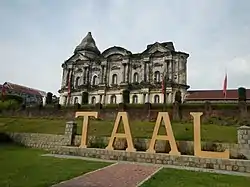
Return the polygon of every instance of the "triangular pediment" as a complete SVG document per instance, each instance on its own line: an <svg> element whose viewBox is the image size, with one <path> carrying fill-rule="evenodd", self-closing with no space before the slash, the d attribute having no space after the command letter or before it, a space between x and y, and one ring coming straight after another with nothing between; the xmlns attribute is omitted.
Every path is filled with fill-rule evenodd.
<svg viewBox="0 0 250 187"><path fill-rule="evenodd" d="M79 54L75 54L68 59L67 61L70 62L68 61L73 62L75 62L81 60L81 61L88 60L90 59L85 56L82 56L84 55L77 53Z"/></svg>
<svg viewBox="0 0 250 187"><path fill-rule="evenodd" d="M161 45L160 43L156 42L143 52L144 53L152 54L158 52L162 52L162 53L170 51L169 50L169 49Z"/></svg>

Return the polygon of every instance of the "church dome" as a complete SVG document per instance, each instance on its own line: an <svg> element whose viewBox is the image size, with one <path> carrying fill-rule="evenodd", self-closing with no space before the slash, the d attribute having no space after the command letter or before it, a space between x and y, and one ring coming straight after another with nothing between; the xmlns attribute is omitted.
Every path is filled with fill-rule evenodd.
<svg viewBox="0 0 250 187"><path fill-rule="evenodd" d="M88 33L83 39L80 44L76 47L74 52L77 53L75 52L82 51L88 51L93 52L97 54L100 54L100 52L96 45L91 33L92 32L88 32Z"/></svg>

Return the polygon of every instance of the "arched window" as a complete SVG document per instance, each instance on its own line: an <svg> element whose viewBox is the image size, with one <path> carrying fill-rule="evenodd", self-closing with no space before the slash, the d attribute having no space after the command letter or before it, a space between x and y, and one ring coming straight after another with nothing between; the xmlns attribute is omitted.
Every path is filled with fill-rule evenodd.
<svg viewBox="0 0 250 187"><path fill-rule="evenodd" d="M114 95L112 95L110 101L111 104L116 104L116 96Z"/></svg>
<svg viewBox="0 0 250 187"><path fill-rule="evenodd" d="M96 98L93 96L91 99L91 103L94 104L96 103Z"/></svg>
<svg viewBox="0 0 250 187"><path fill-rule="evenodd" d="M78 97L75 97L74 100L74 104L78 104Z"/></svg>
<svg viewBox="0 0 250 187"><path fill-rule="evenodd" d="M97 85L97 76L95 74L93 77L93 81L92 79L93 83L91 84L96 85Z"/></svg>
<svg viewBox="0 0 250 187"><path fill-rule="evenodd" d="M154 73L154 78L155 82L161 82L160 77L160 73L161 72L157 71Z"/></svg>
<svg viewBox="0 0 250 187"><path fill-rule="evenodd" d="M117 74L113 74L112 77L112 84L117 84Z"/></svg>
<svg viewBox="0 0 250 187"><path fill-rule="evenodd" d="M138 96L137 95L133 95L132 99L132 103L136 104L137 102L138 104Z"/></svg>
<svg viewBox="0 0 250 187"><path fill-rule="evenodd" d="M75 81L75 86L78 87L80 82L80 77L77 77Z"/></svg>
<svg viewBox="0 0 250 187"><path fill-rule="evenodd" d="M134 72L133 79L134 84L135 83L139 82L139 77L137 71L135 74Z"/></svg>
<svg viewBox="0 0 250 187"><path fill-rule="evenodd" d="M155 95L154 98L154 103L159 103L160 97L159 99L159 95Z"/></svg>

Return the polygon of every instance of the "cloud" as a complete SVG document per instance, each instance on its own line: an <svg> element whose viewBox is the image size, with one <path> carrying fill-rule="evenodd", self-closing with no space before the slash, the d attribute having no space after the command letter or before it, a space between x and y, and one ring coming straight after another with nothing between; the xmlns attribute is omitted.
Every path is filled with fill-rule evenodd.
<svg viewBox="0 0 250 187"><path fill-rule="evenodd" d="M98 46L101 51L108 47L116 45L122 46L133 52L140 52L144 50L147 44L159 41L174 41L176 50L191 53L188 62L188 83L192 89L221 89L225 71L227 68L229 88L236 88L240 86L250 87L250 83L247 78L250 67L249 63L250 21L248 14L250 7L250 2L246 1L223 0L219 1L213 0L160 0L156 1L144 0L133 1L129 0L85 1L77 0L73 3L66 0L41 0L11 1L5 0L0 2L0 53L1 59L0 78L1 82L9 81L57 93L61 83L61 63L72 55L75 46L79 44L88 31L92 32Z"/></svg>

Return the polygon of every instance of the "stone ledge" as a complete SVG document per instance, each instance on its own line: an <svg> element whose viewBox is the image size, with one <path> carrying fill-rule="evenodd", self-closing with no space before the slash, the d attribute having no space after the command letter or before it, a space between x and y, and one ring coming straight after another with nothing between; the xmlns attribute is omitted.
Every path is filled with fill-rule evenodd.
<svg viewBox="0 0 250 187"><path fill-rule="evenodd" d="M111 150L113 151L103 149L89 148L84 148L65 146L61 146L51 152L55 154L70 155L79 156L109 160L127 161L134 162L151 163L156 164L171 165L188 167L203 168L219 170L233 171L238 172L243 172L250 173L250 160L223 159L206 158L202 158L191 156L186 155L176 156L171 155L162 153L158 153L134 152L128 152L117 150Z"/></svg>

